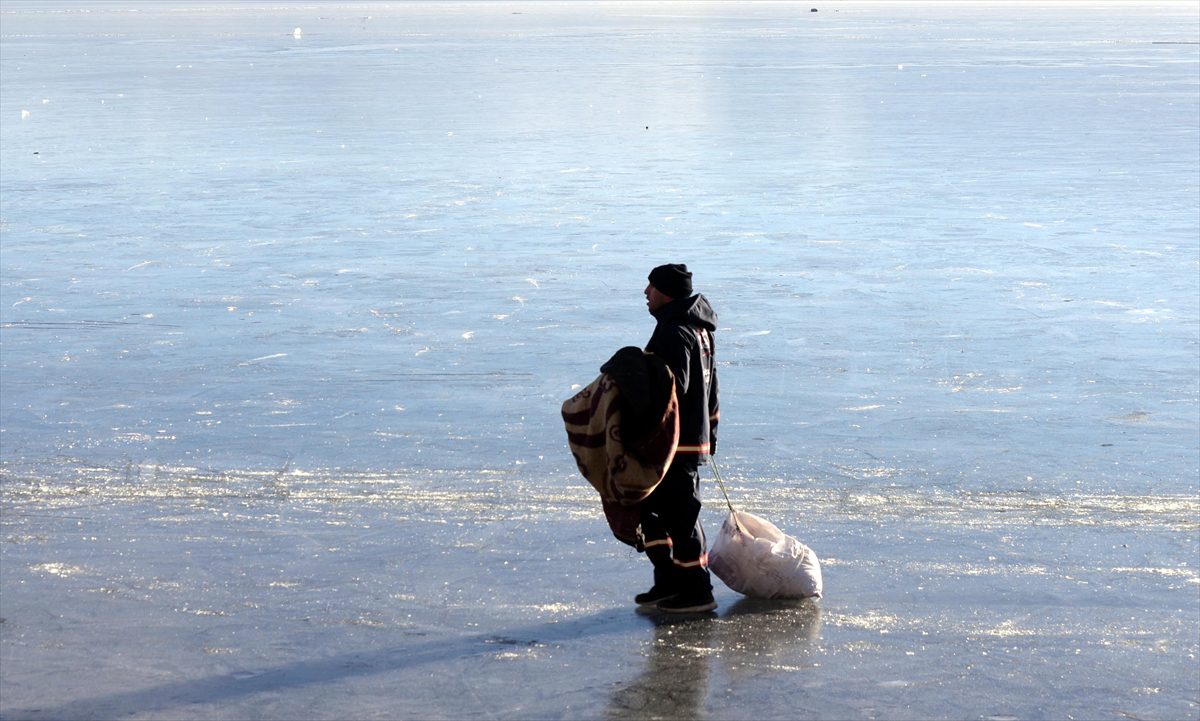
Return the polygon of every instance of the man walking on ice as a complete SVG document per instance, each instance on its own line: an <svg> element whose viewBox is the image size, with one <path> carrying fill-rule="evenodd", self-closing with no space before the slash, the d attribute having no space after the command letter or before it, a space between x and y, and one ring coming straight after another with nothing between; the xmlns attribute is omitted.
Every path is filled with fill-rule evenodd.
<svg viewBox="0 0 1200 721"><path fill-rule="evenodd" d="M652 269L645 292L648 310L658 322L645 350L661 358L674 374L679 405L680 432L678 450L660 485L639 505L642 542L655 571L652 589L635 597L636 604L671 613L707 613L717 608L707 567L706 540L700 523L699 468L715 452L719 402L713 340L717 317L705 296L693 293L692 274L684 264L665 264Z"/></svg>

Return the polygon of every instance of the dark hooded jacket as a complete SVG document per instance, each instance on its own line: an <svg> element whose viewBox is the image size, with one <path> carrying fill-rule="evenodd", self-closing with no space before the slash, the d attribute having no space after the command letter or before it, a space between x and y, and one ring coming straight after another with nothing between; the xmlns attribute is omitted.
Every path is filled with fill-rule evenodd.
<svg viewBox="0 0 1200 721"><path fill-rule="evenodd" d="M664 360L675 376L677 397L679 402L680 430L677 458L682 461L691 458L702 464L715 452L719 411L719 392L715 361L713 335L717 321L716 313L703 295L698 294L687 298L676 299L653 312L657 325L645 349Z"/></svg>

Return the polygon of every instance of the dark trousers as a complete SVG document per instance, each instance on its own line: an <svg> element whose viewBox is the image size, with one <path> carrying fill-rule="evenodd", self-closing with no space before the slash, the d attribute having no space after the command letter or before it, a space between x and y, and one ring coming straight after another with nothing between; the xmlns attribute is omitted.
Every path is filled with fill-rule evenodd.
<svg viewBox="0 0 1200 721"><path fill-rule="evenodd" d="M706 540L699 518L700 508L698 463L693 459L675 459L662 481L650 496L639 505L642 539L646 554L654 565L655 585L661 584L683 591L704 591L712 588L707 565Z"/></svg>

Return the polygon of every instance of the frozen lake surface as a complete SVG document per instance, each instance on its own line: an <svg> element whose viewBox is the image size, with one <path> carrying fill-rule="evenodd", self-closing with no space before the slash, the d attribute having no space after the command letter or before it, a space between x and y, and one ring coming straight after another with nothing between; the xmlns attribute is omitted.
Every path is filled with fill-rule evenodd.
<svg viewBox="0 0 1200 721"><path fill-rule="evenodd" d="M1195 3L269 2L2 2L0 33L0 718L980 718L1200 718L1200 14ZM640 294L649 268L686 261L720 315L721 465L735 503L798 536L823 558L826 599L796 604L756 605L720 588L718 617L680 623L635 613L629 599L649 582L648 563L613 540L567 451L558 408L620 346L644 344L652 328ZM714 531L724 515L711 488L704 519Z"/></svg>

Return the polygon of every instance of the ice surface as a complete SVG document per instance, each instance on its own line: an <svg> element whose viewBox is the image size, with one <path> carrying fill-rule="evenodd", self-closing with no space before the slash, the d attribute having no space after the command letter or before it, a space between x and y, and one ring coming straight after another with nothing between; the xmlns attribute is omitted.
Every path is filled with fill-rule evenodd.
<svg viewBox="0 0 1200 721"><path fill-rule="evenodd" d="M568 3L10 2L0 2L0 717L7 718L649 718L1197 718L1200 714L1200 548L1200 13L1193 3ZM753 606L722 589L718 618L679 624L634 614L628 599L649 581L645 561L609 538L593 496L568 456L557 407L620 346L644 343L651 329L640 295L649 267L686 261L720 314L721 459L734 502L810 545L822 558L826 597L816 604ZM714 530L724 514L715 502L705 512Z"/></svg>
<svg viewBox="0 0 1200 721"><path fill-rule="evenodd" d="M629 597L649 580L645 561L610 538L590 489L546 484L510 471L496 473L192 475L181 473L129 479L79 478L75 487L5 481L3 718L744 718L752 706L755 718L1187 718L1195 715L1195 552L1196 498L1097 497L902 490L855 493L800 489L760 481L732 498L821 544L827 597L820 602L755 602L720 587L718 618L680 621L636 614Z"/></svg>

